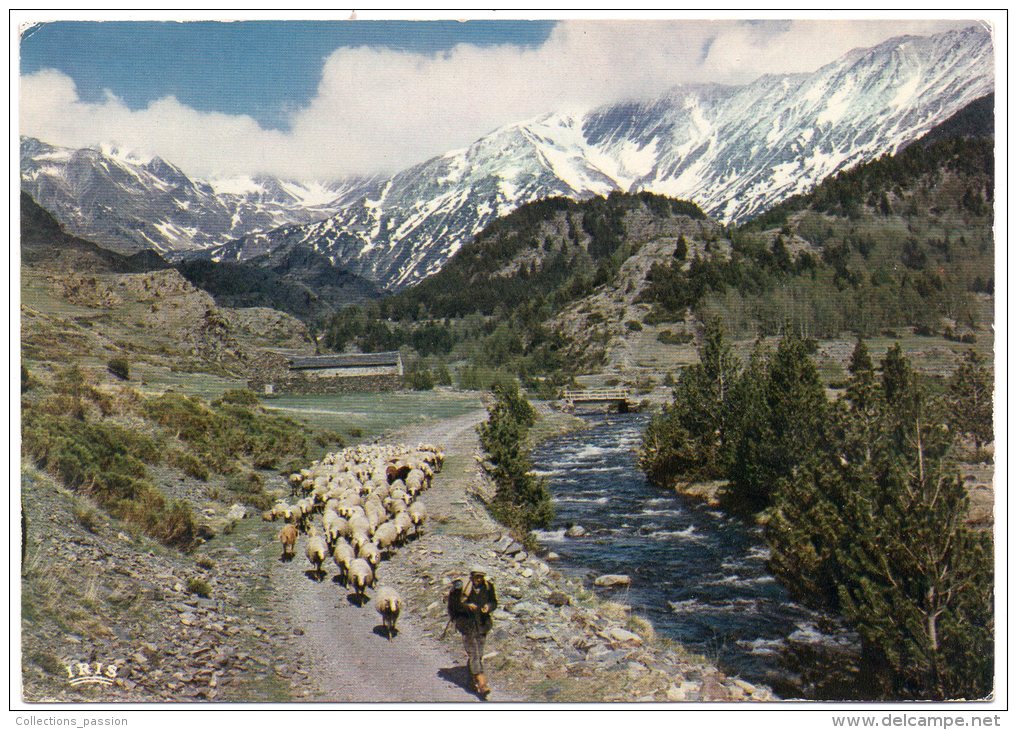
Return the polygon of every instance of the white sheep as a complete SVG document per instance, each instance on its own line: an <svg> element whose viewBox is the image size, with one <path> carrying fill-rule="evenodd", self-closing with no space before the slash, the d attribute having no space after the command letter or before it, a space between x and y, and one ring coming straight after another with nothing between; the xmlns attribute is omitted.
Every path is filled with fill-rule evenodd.
<svg viewBox="0 0 1017 730"><path fill-rule="evenodd" d="M359 552L365 544L371 542L371 538L366 531L354 531L349 539L352 546Z"/></svg>
<svg viewBox="0 0 1017 730"><path fill-rule="evenodd" d="M390 521L381 525L375 532L374 539L380 550L387 553L397 544L399 537L398 531L394 523Z"/></svg>
<svg viewBox="0 0 1017 730"><path fill-rule="evenodd" d="M337 542L333 552L333 559L339 570L340 577L344 582L348 581L349 571L350 566L356 558L356 554L353 547L349 543L342 539Z"/></svg>
<svg viewBox="0 0 1017 730"><path fill-rule="evenodd" d="M314 567L314 572L319 581L323 579L324 573L322 569L322 565L329 554L329 550L323 537L319 536L316 528L312 527L310 535L305 550L306 555L308 559Z"/></svg>
<svg viewBox="0 0 1017 730"><path fill-rule="evenodd" d="M364 514L355 514L347 520L351 533L361 533L369 534L371 530L371 522Z"/></svg>
<svg viewBox="0 0 1017 730"><path fill-rule="evenodd" d="M396 632L396 622L400 613L401 607L401 600L399 594L393 589L387 586L383 586L377 589L375 601L375 609L380 615L389 641Z"/></svg>
<svg viewBox="0 0 1017 730"><path fill-rule="evenodd" d="M331 511L326 511L323 516L322 522L325 537L330 546L334 546L338 538L341 537L348 528L348 522L336 513Z"/></svg>
<svg viewBox="0 0 1017 730"><path fill-rule="evenodd" d="M414 527L414 535L419 534L421 528L428 515L424 504L421 500L417 500L408 507L407 512L411 520Z"/></svg>
<svg viewBox="0 0 1017 730"><path fill-rule="evenodd" d="M412 520L408 512L403 511L397 514L393 520L393 522L399 534L400 540L404 540L409 533L410 529L414 527Z"/></svg>
<svg viewBox="0 0 1017 730"><path fill-rule="evenodd" d="M377 545L373 542L367 542L361 544L357 551L358 557L366 560L374 569L381 562L381 553Z"/></svg>
<svg viewBox="0 0 1017 730"><path fill-rule="evenodd" d="M348 571L349 582L352 584L356 596L364 599L367 587L373 587L374 583L374 572L370 564L365 560L361 558L357 558L352 561Z"/></svg>

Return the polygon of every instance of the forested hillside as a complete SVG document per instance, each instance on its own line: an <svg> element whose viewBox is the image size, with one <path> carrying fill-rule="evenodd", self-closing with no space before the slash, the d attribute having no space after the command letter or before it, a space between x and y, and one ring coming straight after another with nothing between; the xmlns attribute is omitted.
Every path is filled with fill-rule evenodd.
<svg viewBox="0 0 1017 730"><path fill-rule="evenodd" d="M418 285L379 302L342 311L327 323L325 342L334 349L356 348L372 351L408 346L447 372L446 363L499 370L531 379L550 376L557 381L602 367L629 336L647 326L670 326L677 341L701 331L705 322L716 318L735 339L777 334L788 324L809 337L828 338L847 332L868 336L908 326L918 333L971 341L991 323L993 288L993 144L991 138L970 136L982 128L966 120L970 114L951 121L949 128L963 135L924 142L826 180L808 195L796 196L741 227L724 227L706 218L693 204L647 194L619 194L578 202L556 198L529 204L492 224L438 273Z"/></svg>

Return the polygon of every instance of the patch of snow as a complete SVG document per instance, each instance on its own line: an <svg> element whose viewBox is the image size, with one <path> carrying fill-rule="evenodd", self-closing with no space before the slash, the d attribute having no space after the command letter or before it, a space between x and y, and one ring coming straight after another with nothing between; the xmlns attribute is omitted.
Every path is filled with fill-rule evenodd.
<svg viewBox="0 0 1017 730"><path fill-rule="evenodd" d="M221 195L234 195L243 197L254 194L260 195L265 194L266 191L264 187L250 176L233 176L235 177L213 179L208 181L214 192Z"/></svg>

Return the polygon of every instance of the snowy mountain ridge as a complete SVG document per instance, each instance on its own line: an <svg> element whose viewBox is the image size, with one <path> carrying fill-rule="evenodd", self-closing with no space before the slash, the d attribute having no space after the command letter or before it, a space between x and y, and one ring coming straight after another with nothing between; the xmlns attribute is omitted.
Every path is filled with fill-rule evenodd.
<svg viewBox="0 0 1017 730"><path fill-rule="evenodd" d="M326 220L251 235L217 248L212 254L216 260L242 260L279 247L307 246L329 257L332 262L391 289L401 289L435 272L467 241L494 219L528 202L550 196L585 197L621 191L647 191L691 200L723 222L741 222L791 195L804 192L836 172L901 148L974 100L994 91L992 40L983 29L975 27L927 37L897 37L870 49L858 49L812 73L765 76L745 86L696 85L677 87L656 100L616 104L586 112L555 113L497 129L469 146L418 164L374 185L365 196Z"/></svg>
<svg viewBox="0 0 1017 730"><path fill-rule="evenodd" d="M589 110L573 109L503 126L468 146L422 162L386 178L360 178L321 185L305 185L261 176L208 182L191 180L163 160L89 150L61 150L34 140L22 140L22 186L76 234L97 241L118 240L171 253L187 252L221 261L244 261L273 251L306 248L325 256L333 265L369 279L388 290L402 289L436 272L464 244L496 218L540 197L561 196L579 199L616 191L647 191L691 200L722 222L741 222L794 194L805 192L836 172L900 149L978 98L994 91L992 38L985 29L976 26L931 36L904 36L849 53L812 73L767 75L742 86L700 84L675 87L654 100L625 102Z"/></svg>

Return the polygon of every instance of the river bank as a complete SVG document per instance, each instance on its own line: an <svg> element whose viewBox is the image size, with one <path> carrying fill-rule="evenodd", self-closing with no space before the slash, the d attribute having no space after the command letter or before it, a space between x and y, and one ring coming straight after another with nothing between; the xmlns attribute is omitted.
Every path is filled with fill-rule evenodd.
<svg viewBox="0 0 1017 730"><path fill-rule="evenodd" d="M797 604L767 570L768 551L760 527L729 516L702 501L650 485L639 470L635 456L647 416L643 415L602 414L585 417L585 428L541 443L531 454L537 473L547 479L557 514L550 529L535 532L541 548L559 553L558 571L589 586L599 574L624 574L632 581L618 593L643 620L653 624L658 635L682 644L687 650L707 656L712 663L753 683L780 688L780 696L797 697L828 696L825 686L814 692L813 662L797 661L802 656L844 657L857 640L831 617ZM594 589L603 596L606 589Z"/></svg>
<svg viewBox="0 0 1017 730"><path fill-rule="evenodd" d="M463 577L470 563L484 563L498 588L500 604L487 646L489 674L498 694L499 689L520 700L535 702L691 701L698 702L775 699L768 689L725 675L712 662L655 633L651 623L632 612L628 604L603 599L584 587L582 580L562 574L555 562L530 553L487 514L483 501L494 492L480 465L482 457L474 429L458 429L446 447L449 453L444 471L436 477L432 489L424 495L432 519L425 535L404 548L378 575L402 592L424 637L435 639L462 655L461 642L453 630L443 635L446 623L443 597L453 577ZM539 420L533 433L549 437L586 427L585 421L538 404ZM443 426L424 430L412 429L392 435L407 440L441 441Z"/></svg>

